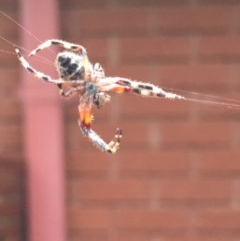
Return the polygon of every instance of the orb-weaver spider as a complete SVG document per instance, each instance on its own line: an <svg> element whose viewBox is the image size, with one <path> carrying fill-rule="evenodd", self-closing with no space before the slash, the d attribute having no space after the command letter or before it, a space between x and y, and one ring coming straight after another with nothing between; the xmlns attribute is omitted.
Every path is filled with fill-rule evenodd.
<svg viewBox="0 0 240 241"><path fill-rule="evenodd" d="M172 99L186 99L183 96L164 91L163 89L152 84L141 82L131 80L127 78L115 77L106 77L103 69L99 63L93 64L89 61L86 49L83 46L56 39L51 39L44 42L31 52L29 56L33 56L38 52L53 45L57 45L63 48L64 52L59 52L56 58L56 68L59 76L58 79L53 79L49 76L34 69L22 55L18 49L15 50L20 61L23 67L38 78L50 83L57 85L61 96L68 97L74 94L79 94L79 104L78 108L79 112L79 126L83 134L99 148L100 150L111 153L115 153L119 148L122 136L122 132L120 128L117 129L113 139L108 144L90 128L93 117L92 110L93 106L100 108L108 102L110 101L110 95L106 92L123 93L129 92L146 97L162 97Z"/></svg>

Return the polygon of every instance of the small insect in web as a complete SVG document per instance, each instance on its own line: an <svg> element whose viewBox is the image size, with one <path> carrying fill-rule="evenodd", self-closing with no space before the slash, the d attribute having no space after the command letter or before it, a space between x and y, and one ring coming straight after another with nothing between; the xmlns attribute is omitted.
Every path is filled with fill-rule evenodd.
<svg viewBox="0 0 240 241"><path fill-rule="evenodd" d="M119 149L122 136L122 130L118 127L112 140L107 143L91 128L93 117L93 107L100 108L110 101L111 97L109 93L115 93L119 94L126 93L132 93L144 97L151 97L173 99L211 104L221 105L225 107L239 109L240 107L239 103L227 101L234 101L230 99L224 99L225 102L190 98L170 92L168 92L157 86L149 83L135 81L127 78L117 77L106 77L102 67L99 63L93 64L89 61L86 49L81 45L76 44L57 39L51 39L42 43L35 49L30 52L29 57L35 55L40 51L55 45L59 46L65 50L59 52L56 58L56 69L58 73L58 79L53 79L49 76L33 68L20 52L19 49L15 49L18 58L23 67L38 78L55 85L58 87L60 95L67 98L76 94L79 96L79 104L78 108L79 112L79 119L78 123L83 135L87 137L96 147L105 152L114 153Z"/></svg>

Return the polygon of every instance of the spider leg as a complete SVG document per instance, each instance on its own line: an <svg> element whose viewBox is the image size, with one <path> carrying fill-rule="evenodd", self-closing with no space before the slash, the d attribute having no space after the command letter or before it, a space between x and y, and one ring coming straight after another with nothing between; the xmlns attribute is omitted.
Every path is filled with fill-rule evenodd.
<svg viewBox="0 0 240 241"><path fill-rule="evenodd" d="M63 82L62 80L54 79L53 80L50 76L46 75L43 73L34 69L22 55L18 49L15 49L15 51L19 60L22 65L27 71L31 73L38 78L50 83L57 84L62 84Z"/></svg>
<svg viewBox="0 0 240 241"><path fill-rule="evenodd" d="M105 77L103 78L98 78L96 84L98 87L100 91L107 92L112 92L120 94L122 93L126 93L131 91L131 87L127 85L119 84L117 80L115 78L109 77Z"/></svg>
<svg viewBox="0 0 240 241"><path fill-rule="evenodd" d="M64 97L68 98L69 97L75 93L77 92L78 88L76 87L70 88L69 90L65 91L64 92L62 84L57 84L57 86L59 89L59 94Z"/></svg>
<svg viewBox="0 0 240 241"><path fill-rule="evenodd" d="M108 84L110 85L103 86L99 85L99 89L104 92L106 91L107 92L112 91L110 92L118 93L118 94L130 92L132 90L127 86L122 86L118 84Z"/></svg>
<svg viewBox="0 0 240 241"><path fill-rule="evenodd" d="M105 77L105 73L100 63L95 63L93 68L94 72L94 76L96 76L98 78L104 78Z"/></svg>
<svg viewBox="0 0 240 241"><path fill-rule="evenodd" d="M78 92L82 92L84 89L84 83L86 83L82 80L77 80L75 81L66 81L62 83L58 84L57 85L58 89L59 87L59 94L64 97L69 97L74 94ZM64 87L69 88L66 92L64 89Z"/></svg>
<svg viewBox="0 0 240 241"><path fill-rule="evenodd" d="M131 92L138 95L145 97L161 97L171 99L185 99L185 97L177 94L165 91L161 88L155 85L149 83L134 81L126 78L116 77L106 77L102 79L101 78L100 82L106 90L111 87L115 86L115 88L109 90L109 91L113 91L118 93L120 92L114 91L122 88L124 91L122 92Z"/></svg>
<svg viewBox="0 0 240 241"><path fill-rule="evenodd" d="M84 104L80 104L78 108L79 108L79 114L80 118L78 122L80 128L84 136L88 137L88 138L96 147L105 152L114 153L119 149L122 136L122 132L118 127L113 139L108 143L105 142L96 132L91 129L91 122L93 118L91 108L86 108L88 107Z"/></svg>
<svg viewBox="0 0 240 241"><path fill-rule="evenodd" d="M90 141L98 148L102 151L107 152L113 154L118 150L120 146L120 142L122 137L122 133L121 129L117 128L116 132L114 136L113 140L108 143L107 143L95 132L91 129L89 129L85 126L82 126L80 122L79 124L80 128L81 128L82 132L85 136L89 138Z"/></svg>
<svg viewBox="0 0 240 241"><path fill-rule="evenodd" d="M15 49L15 51L19 60L22 65L27 71L31 73L36 77L50 83L55 84L56 84L59 89L59 93L64 97L68 97L75 93L83 88L84 82L83 80L77 80L65 81L61 79L53 79L49 76L39 71L38 71L30 65L28 61L24 58L18 49ZM63 88L64 87L66 86L66 87L70 87L70 88L66 93Z"/></svg>
<svg viewBox="0 0 240 241"><path fill-rule="evenodd" d="M59 46L67 50L71 50L72 51L83 55L87 55L87 51L86 50L83 46L76 44L75 44L65 41L58 39L51 39L49 40L48 40L39 45L36 49L32 50L30 54L29 53L29 57L34 55L38 52L46 48L48 48L52 46L52 45Z"/></svg>

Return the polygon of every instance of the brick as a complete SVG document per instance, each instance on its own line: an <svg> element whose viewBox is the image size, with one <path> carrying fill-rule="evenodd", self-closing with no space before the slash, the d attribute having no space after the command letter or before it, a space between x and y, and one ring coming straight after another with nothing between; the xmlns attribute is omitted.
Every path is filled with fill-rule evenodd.
<svg viewBox="0 0 240 241"><path fill-rule="evenodd" d="M19 26L13 22L10 18L11 18L17 21L17 17L16 6L13 6L12 0L8 4L3 7L6 9L1 8L3 12L3 13L0 14L0 18L1 22L0 27L1 36L9 41L13 41L15 45L16 44L18 43L16 42ZM7 43L8 47L12 47L13 50L14 46L11 46L11 44ZM5 41L2 38L1 42ZM6 15L8 16L4 16L4 14ZM8 9L5 8L8 7ZM13 51L12 51L13 53L15 52ZM5 42L6 44L6 41Z"/></svg>
<svg viewBox="0 0 240 241"><path fill-rule="evenodd" d="M20 232L16 233L15 231L15 234L8 234L4 236L5 235L1 236L0 234L0 238L3 237L4 237L4 240L9 241L16 241L20 239L21 237L21 236Z"/></svg>
<svg viewBox="0 0 240 241"><path fill-rule="evenodd" d="M126 119L142 121L146 122L153 121L161 123L161 121L173 119L171 120L186 120L191 116L191 111L189 102L174 100L169 100L162 98L143 98L139 96L134 96L129 94L121 97L119 106L119 115L121 119Z"/></svg>
<svg viewBox="0 0 240 241"><path fill-rule="evenodd" d="M0 61L2 64L2 66L4 66L8 68L11 67L16 67L18 63L18 61L15 55L14 54L5 53L0 55ZM1 49L12 52L13 53L11 48L11 50L10 50L6 48L6 44L2 44L1 40L0 42L0 49Z"/></svg>
<svg viewBox="0 0 240 241"><path fill-rule="evenodd" d="M189 158L187 153L183 152L159 152L146 152L142 151L134 152L123 152L125 151L119 153L120 165L119 163L120 172L124 175L139 175L147 177L156 176L163 176L167 178L171 178L175 176L182 175L186 175L189 171L190 168L189 163Z"/></svg>
<svg viewBox="0 0 240 241"><path fill-rule="evenodd" d="M227 231L238 231L240 227L240 212L235 210L224 210L219 209L215 210L203 211L197 213L196 216L196 221L195 225L198 230L205 231L216 231L220 232Z"/></svg>
<svg viewBox="0 0 240 241"><path fill-rule="evenodd" d="M212 234L206 235L208 234L204 235L197 234L195 235L180 235L172 236L174 235L165 236L161 239L164 241L203 241L201 240L210 241L225 241L226 239L229 240L233 241L235 240L234 235L232 236L231 234L229 235L224 234L220 233L222 234L218 234L214 235Z"/></svg>
<svg viewBox="0 0 240 241"><path fill-rule="evenodd" d="M164 126L161 131L161 135L164 143L169 143L189 143L187 144L194 143L205 144L209 143L213 143L217 144L231 142L230 128L225 122L219 122L215 122L203 123L199 122L177 123L169 123L164 124Z"/></svg>
<svg viewBox="0 0 240 241"><path fill-rule="evenodd" d="M147 2L143 0L135 0L131 1L125 0L122 0L118 1L120 6L123 7L151 7L156 8L160 6L177 6L185 5L189 4L189 1L187 0L164 0L160 1L156 0L151 0Z"/></svg>
<svg viewBox="0 0 240 241"><path fill-rule="evenodd" d="M107 230L111 224L111 215L109 211L104 209L95 209L97 210L92 209L88 210L87 209L83 210L71 211L69 215L68 221L70 229L87 230Z"/></svg>
<svg viewBox="0 0 240 241"><path fill-rule="evenodd" d="M92 8L94 9L99 8L103 8L107 7L108 3L108 0L91 0L87 1L81 0L70 0L67 2L62 1L61 4L61 9L65 9L63 10L70 9L78 9L80 10L84 8L89 9L87 8Z"/></svg>
<svg viewBox="0 0 240 241"><path fill-rule="evenodd" d="M102 158L99 155L99 150L96 151L98 152L93 152L93 151L89 153L82 152L80 147L80 151L76 151L68 152L68 158L67 156L68 162L66 163L69 173L74 174L72 173L81 174L86 174L90 175L91 174L97 176L101 175L106 175L108 171L109 161L112 161L107 157L101 159L103 160L98 160ZM91 143L88 144L91 145ZM82 138L84 137L79 137Z"/></svg>
<svg viewBox="0 0 240 241"><path fill-rule="evenodd" d="M9 153L9 151L11 155L11 150L15 150L17 151L21 146L20 133L21 135L21 127L16 123L12 124L10 124L0 125L0 136L4 136L5 138L1 140L1 143L0 154L5 155ZM20 154L18 153L17 153L18 155Z"/></svg>
<svg viewBox="0 0 240 241"><path fill-rule="evenodd" d="M208 5L234 5L238 4L238 1L236 0L228 0L230 1L222 0L201 0L203 1L199 2L199 4Z"/></svg>
<svg viewBox="0 0 240 241"><path fill-rule="evenodd" d="M110 64L105 66L105 72L106 76L116 76L128 78L139 81L147 82L151 82L157 84L158 82L158 78L159 77L155 76L155 72L159 69L160 65L152 65L144 63L143 64L139 63L140 64L137 63L133 64L125 64L127 65L121 64L112 65Z"/></svg>
<svg viewBox="0 0 240 241"><path fill-rule="evenodd" d="M8 122L16 120L19 121L19 117L21 114L21 109L19 105L19 104L16 99L14 101L14 97L10 98L7 96L1 95L0 98L0 104L1 102L0 111L0 117L2 121L8 121Z"/></svg>
<svg viewBox="0 0 240 241"><path fill-rule="evenodd" d="M7 192L11 192L15 190L17 190L21 187L21 183L19 181L20 177L19 172L19 170L9 170L5 168L0 172L0 189L1 193Z"/></svg>
<svg viewBox="0 0 240 241"><path fill-rule="evenodd" d="M94 9L90 10L86 9L77 11L75 10L62 11L62 18L63 22L62 28L65 34L69 33L68 28L69 30L69 23L84 23L79 25L77 30L75 29L77 35L77 31L78 32L85 36L108 35L115 32L122 33L131 33L131 31L140 32L145 31L147 27L148 11L144 9L121 9L115 8L117 9ZM134 18L131 17L134 16ZM128 20L131 19L131 21Z"/></svg>
<svg viewBox="0 0 240 241"><path fill-rule="evenodd" d="M12 68L8 68L4 67L5 68L0 68L0 77L2 81L0 83L0 90L8 93L11 91L12 92L16 91L16 90L20 85L20 81L18 80L18 76L19 72Z"/></svg>
<svg viewBox="0 0 240 241"><path fill-rule="evenodd" d="M129 63L133 62L140 63L159 61L168 62L183 62L187 60L189 56L190 51L189 44L189 38L187 37L178 36L173 38L169 36L163 36L158 37L124 37L120 39L120 55L122 63Z"/></svg>
<svg viewBox="0 0 240 241"><path fill-rule="evenodd" d="M199 154L199 161L198 165L200 173L203 175L223 176L228 177L239 175L240 171L240 162L239 164L240 157L240 153L237 149L236 151L231 151L227 152L223 151L213 151L203 152Z"/></svg>
<svg viewBox="0 0 240 241"><path fill-rule="evenodd" d="M143 231L166 230L170 230L174 231L179 230L185 230L189 224L190 219L186 212L177 211L143 210L126 210L116 211L110 212L105 209L100 209L96 210L90 209L70 213L69 220L70 229L87 230L105 230L112 226L119 230L139 230ZM169 222L166 220L171 220Z"/></svg>
<svg viewBox="0 0 240 241"><path fill-rule="evenodd" d="M226 36L209 36L201 37L200 41L199 54L200 58L204 59L205 60L210 59L208 60L215 59L222 59L226 61L229 60L233 61L234 59L239 58L240 52L240 47L238 44L240 39L240 35L230 35Z"/></svg>
<svg viewBox="0 0 240 241"><path fill-rule="evenodd" d="M174 88L183 90L182 94L189 95L188 91L193 92L199 92L200 97L202 92L202 94L209 94L222 91L227 92L230 87L231 82L229 81L230 77L230 68L232 68L232 65L220 64L186 64L182 65L174 65L160 66L156 75L159 76L160 82L160 86L165 86L173 89L174 92ZM193 95L193 97L199 97L194 95Z"/></svg>
<svg viewBox="0 0 240 241"><path fill-rule="evenodd" d="M22 216L24 213L23 200L24 198L22 193L21 193L23 190L22 188L18 190L17 189L10 191L12 192L4 193L0 194L0 199L1 197L2 202L0 206L0 220L3 219L1 220L5 219L5 220L10 218L12 217L14 218L9 221L12 221L13 224L15 220L14 217L19 219L23 218Z"/></svg>
<svg viewBox="0 0 240 241"><path fill-rule="evenodd" d="M74 40L71 40L74 42L83 45L87 50L90 61L94 63L96 62L100 62L102 65L107 62L108 54L108 43L107 39L99 38L94 38L82 37L80 34L79 38L74 36L73 37ZM103 67L104 69L104 66Z"/></svg>
<svg viewBox="0 0 240 241"><path fill-rule="evenodd" d="M10 11L16 10L17 5L16 1L12 0L9 0L8 4L5 4L1 2L0 5L3 10L1 10L5 12L5 13L10 10L12 10Z"/></svg>
<svg viewBox="0 0 240 241"><path fill-rule="evenodd" d="M216 201L220 200L224 201L230 201L231 197L232 187L231 182L227 181L219 180L181 180L164 180L159 183L160 198L164 200L171 201Z"/></svg>
<svg viewBox="0 0 240 241"><path fill-rule="evenodd" d="M135 241L147 241L151 240L152 236L153 235L143 232L145 233L141 232L142 233L136 232L132 232L133 231L129 232L121 232L117 235L119 236L114 235L111 238L112 241L126 241L130 240Z"/></svg>
<svg viewBox="0 0 240 241"><path fill-rule="evenodd" d="M11 233L9 234L13 233L17 233L19 232L19 228L17 222L19 221L19 217L15 216L9 216L2 219L1 217L0 222L1 220L0 225L0 230L1 234L6 233L6 234Z"/></svg>
<svg viewBox="0 0 240 241"><path fill-rule="evenodd" d="M79 232L74 231L74 233L70 233L72 234L67 236L69 236L69 240L74 241L82 240L83 241L105 241L109 239L109 235L107 231L92 231L82 230Z"/></svg>
<svg viewBox="0 0 240 241"><path fill-rule="evenodd" d="M183 34L190 31L192 32L213 31L211 32L225 31L232 26L231 25L230 16L232 12L232 7L203 6L198 6L194 7L186 6L176 7L168 8L170 7L162 8L158 8L152 13L156 15L155 16L154 29L159 30L163 30L169 32L173 32L174 31L180 34Z"/></svg>
<svg viewBox="0 0 240 241"><path fill-rule="evenodd" d="M218 105L214 106L216 107L209 105L207 109L205 105L203 110L203 106L200 106L196 105L198 111L198 115L199 119L206 121L211 121L220 120L225 121L229 123L229 121L232 121L233 123L237 123L239 119L239 114L236 107L236 109L229 109L225 107L220 105ZM214 112L213 110L214 107Z"/></svg>
<svg viewBox="0 0 240 241"><path fill-rule="evenodd" d="M0 213L2 217L6 215L7 216L13 215L15 214L19 215L22 210L22 208L20 204L21 203L13 203L15 204L10 204L0 205Z"/></svg>
<svg viewBox="0 0 240 241"><path fill-rule="evenodd" d="M137 230L142 232L150 231L163 230L168 231L185 230L189 225L189 220L190 222L189 215L185 212L173 210L175 211L146 210L122 210L117 212L113 218L113 222L117 229L124 230Z"/></svg>
<svg viewBox="0 0 240 241"><path fill-rule="evenodd" d="M72 180L72 185L79 187L75 189L75 192L78 192L80 200L89 201L130 201L145 200L149 199L150 195L149 190L149 185L146 181L132 180L121 180L123 179L115 180L88 180L84 181L80 179L76 180Z"/></svg>

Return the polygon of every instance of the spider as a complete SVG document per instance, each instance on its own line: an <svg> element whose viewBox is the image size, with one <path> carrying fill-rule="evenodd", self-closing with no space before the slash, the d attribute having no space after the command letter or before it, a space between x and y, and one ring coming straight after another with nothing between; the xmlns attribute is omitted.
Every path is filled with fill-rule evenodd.
<svg viewBox="0 0 240 241"><path fill-rule="evenodd" d="M78 123L83 135L87 137L96 147L105 152L114 153L119 149L122 136L122 130L117 128L113 139L107 144L91 127L93 116L92 111L93 107L100 108L110 101L111 98L108 92L119 93L131 93L145 97L161 97L171 99L185 99L185 97L170 92L166 92L161 88L152 84L141 82L131 80L127 78L117 77L106 77L103 68L99 63L93 64L89 61L86 49L80 45L57 39L50 39L41 44L29 54L29 57L35 55L40 51L54 45L60 46L64 51L58 53L55 62L58 75L58 79L53 79L49 76L33 68L23 56L18 49L14 49L18 58L23 67L38 78L55 85L58 87L60 95L67 98L74 94L78 94L79 98L79 104L78 108L79 114L79 118Z"/></svg>

